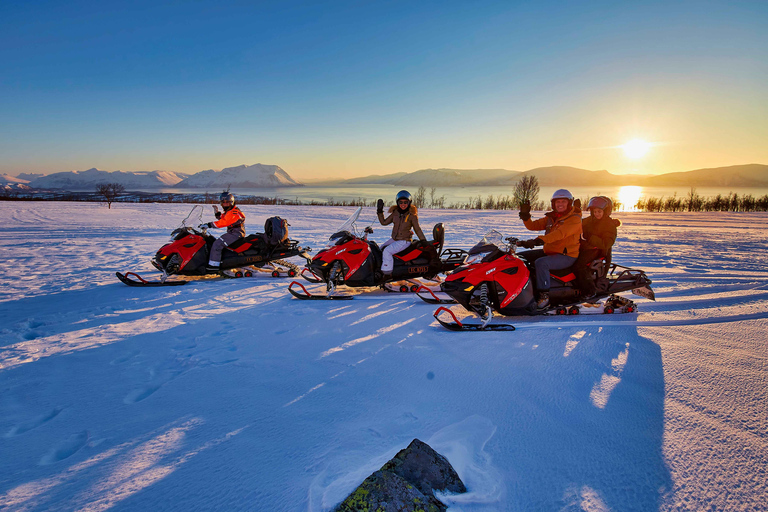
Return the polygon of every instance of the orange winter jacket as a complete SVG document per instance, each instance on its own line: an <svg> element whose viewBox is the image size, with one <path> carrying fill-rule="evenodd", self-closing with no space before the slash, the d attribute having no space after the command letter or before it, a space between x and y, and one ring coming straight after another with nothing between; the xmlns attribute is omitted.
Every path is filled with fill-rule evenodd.
<svg viewBox="0 0 768 512"><path fill-rule="evenodd" d="M526 228L532 231L538 231L545 230L545 234L537 237L544 241L543 251L547 254L562 254L573 257L578 257L579 249L579 242L582 232L581 209L575 206L561 215L553 211L546 213L544 218L524 221Z"/></svg>
<svg viewBox="0 0 768 512"><path fill-rule="evenodd" d="M240 237L245 236L245 230L244 225L245 215L235 206L221 214L222 213L217 212L216 216L218 220L213 223L218 228L222 228L226 227L228 233L239 234Z"/></svg>

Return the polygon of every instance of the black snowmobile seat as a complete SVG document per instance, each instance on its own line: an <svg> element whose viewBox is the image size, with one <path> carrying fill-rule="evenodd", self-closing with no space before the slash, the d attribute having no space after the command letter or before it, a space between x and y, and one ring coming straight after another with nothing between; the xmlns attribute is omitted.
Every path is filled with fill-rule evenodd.
<svg viewBox="0 0 768 512"><path fill-rule="evenodd" d="M394 256L403 261L408 262L413 260L422 255L423 255L423 251L418 247L419 241L413 241L410 246L395 254ZM442 223L438 223L433 228L433 240L426 241L434 247L437 254L441 253L444 241L444 228Z"/></svg>
<svg viewBox="0 0 768 512"><path fill-rule="evenodd" d="M237 240L225 248L234 252L239 253L243 252L249 249L254 246L258 247L264 244L264 235L260 233L248 235Z"/></svg>

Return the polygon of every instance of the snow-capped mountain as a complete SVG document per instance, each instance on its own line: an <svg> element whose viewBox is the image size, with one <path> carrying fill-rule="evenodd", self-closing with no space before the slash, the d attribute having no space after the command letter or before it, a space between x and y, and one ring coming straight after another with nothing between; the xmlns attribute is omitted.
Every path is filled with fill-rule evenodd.
<svg viewBox="0 0 768 512"><path fill-rule="evenodd" d="M0 185L17 184L28 184L30 180L23 179L19 177L3 173L4 174L0 174Z"/></svg>
<svg viewBox="0 0 768 512"><path fill-rule="evenodd" d="M31 187L28 186L28 180L20 179L22 178L12 176L8 174L0 174L0 189L5 190L27 190Z"/></svg>
<svg viewBox="0 0 768 512"><path fill-rule="evenodd" d="M54 173L31 181L30 186L34 188L83 190L90 189L100 184L111 183L120 183L128 189L140 189L163 188L174 186L190 175L187 174L167 171L133 172L114 171L114 172L103 171L92 168L82 172L76 171Z"/></svg>
<svg viewBox="0 0 768 512"><path fill-rule="evenodd" d="M38 178L45 176L45 174L41 173L21 173L15 176L18 180L22 180L26 183L30 182Z"/></svg>
<svg viewBox="0 0 768 512"><path fill-rule="evenodd" d="M220 171L210 170L198 172L175 185L179 188L221 188L226 189L230 187L235 188L260 188L302 186L280 167L276 165L266 165L258 163L250 166L244 165L227 168Z"/></svg>

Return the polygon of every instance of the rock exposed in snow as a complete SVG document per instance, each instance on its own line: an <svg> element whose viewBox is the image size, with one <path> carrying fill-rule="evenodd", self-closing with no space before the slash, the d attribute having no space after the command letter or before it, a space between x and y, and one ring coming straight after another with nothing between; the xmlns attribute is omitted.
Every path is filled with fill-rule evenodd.
<svg viewBox="0 0 768 512"><path fill-rule="evenodd" d="M191 176L175 185L180 188L264 188L298 186L302 185L289 176L281 167L274 165L255 164L250 166L244 165L227 168L220 171L210 170L202 171Z"/></svg>
<svg viewBox="0 0 768 512"><path fill-rule="evenodd" d="M447 510L446 506L434 497L435 490L457 493L466 492L466 487L446 458L436 452L428 445L415 438L407 448L401 451L377 471L364 480L362 484L334 510L341 512L364 510L380 510L386 512L422 510L440 512Z"/></svg>

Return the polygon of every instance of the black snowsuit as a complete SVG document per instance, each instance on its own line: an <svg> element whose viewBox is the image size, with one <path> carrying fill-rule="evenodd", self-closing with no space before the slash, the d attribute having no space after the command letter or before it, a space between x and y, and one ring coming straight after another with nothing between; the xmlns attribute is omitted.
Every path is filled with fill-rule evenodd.
<svg viewBox="0 0 768 512"><path fill-rule="evenodd" d="M611 255L611 249L617 237L617 227L621 225L620 221L605 214L600 221L591 215L582 221L582 237L580 243L579 256L574 266L576 278L576 285L584 296L594 295L596 291L595 283L592 277L592 272L589 266L592 261L601 257L605 257L606 263L610 263Z"/></svg>

